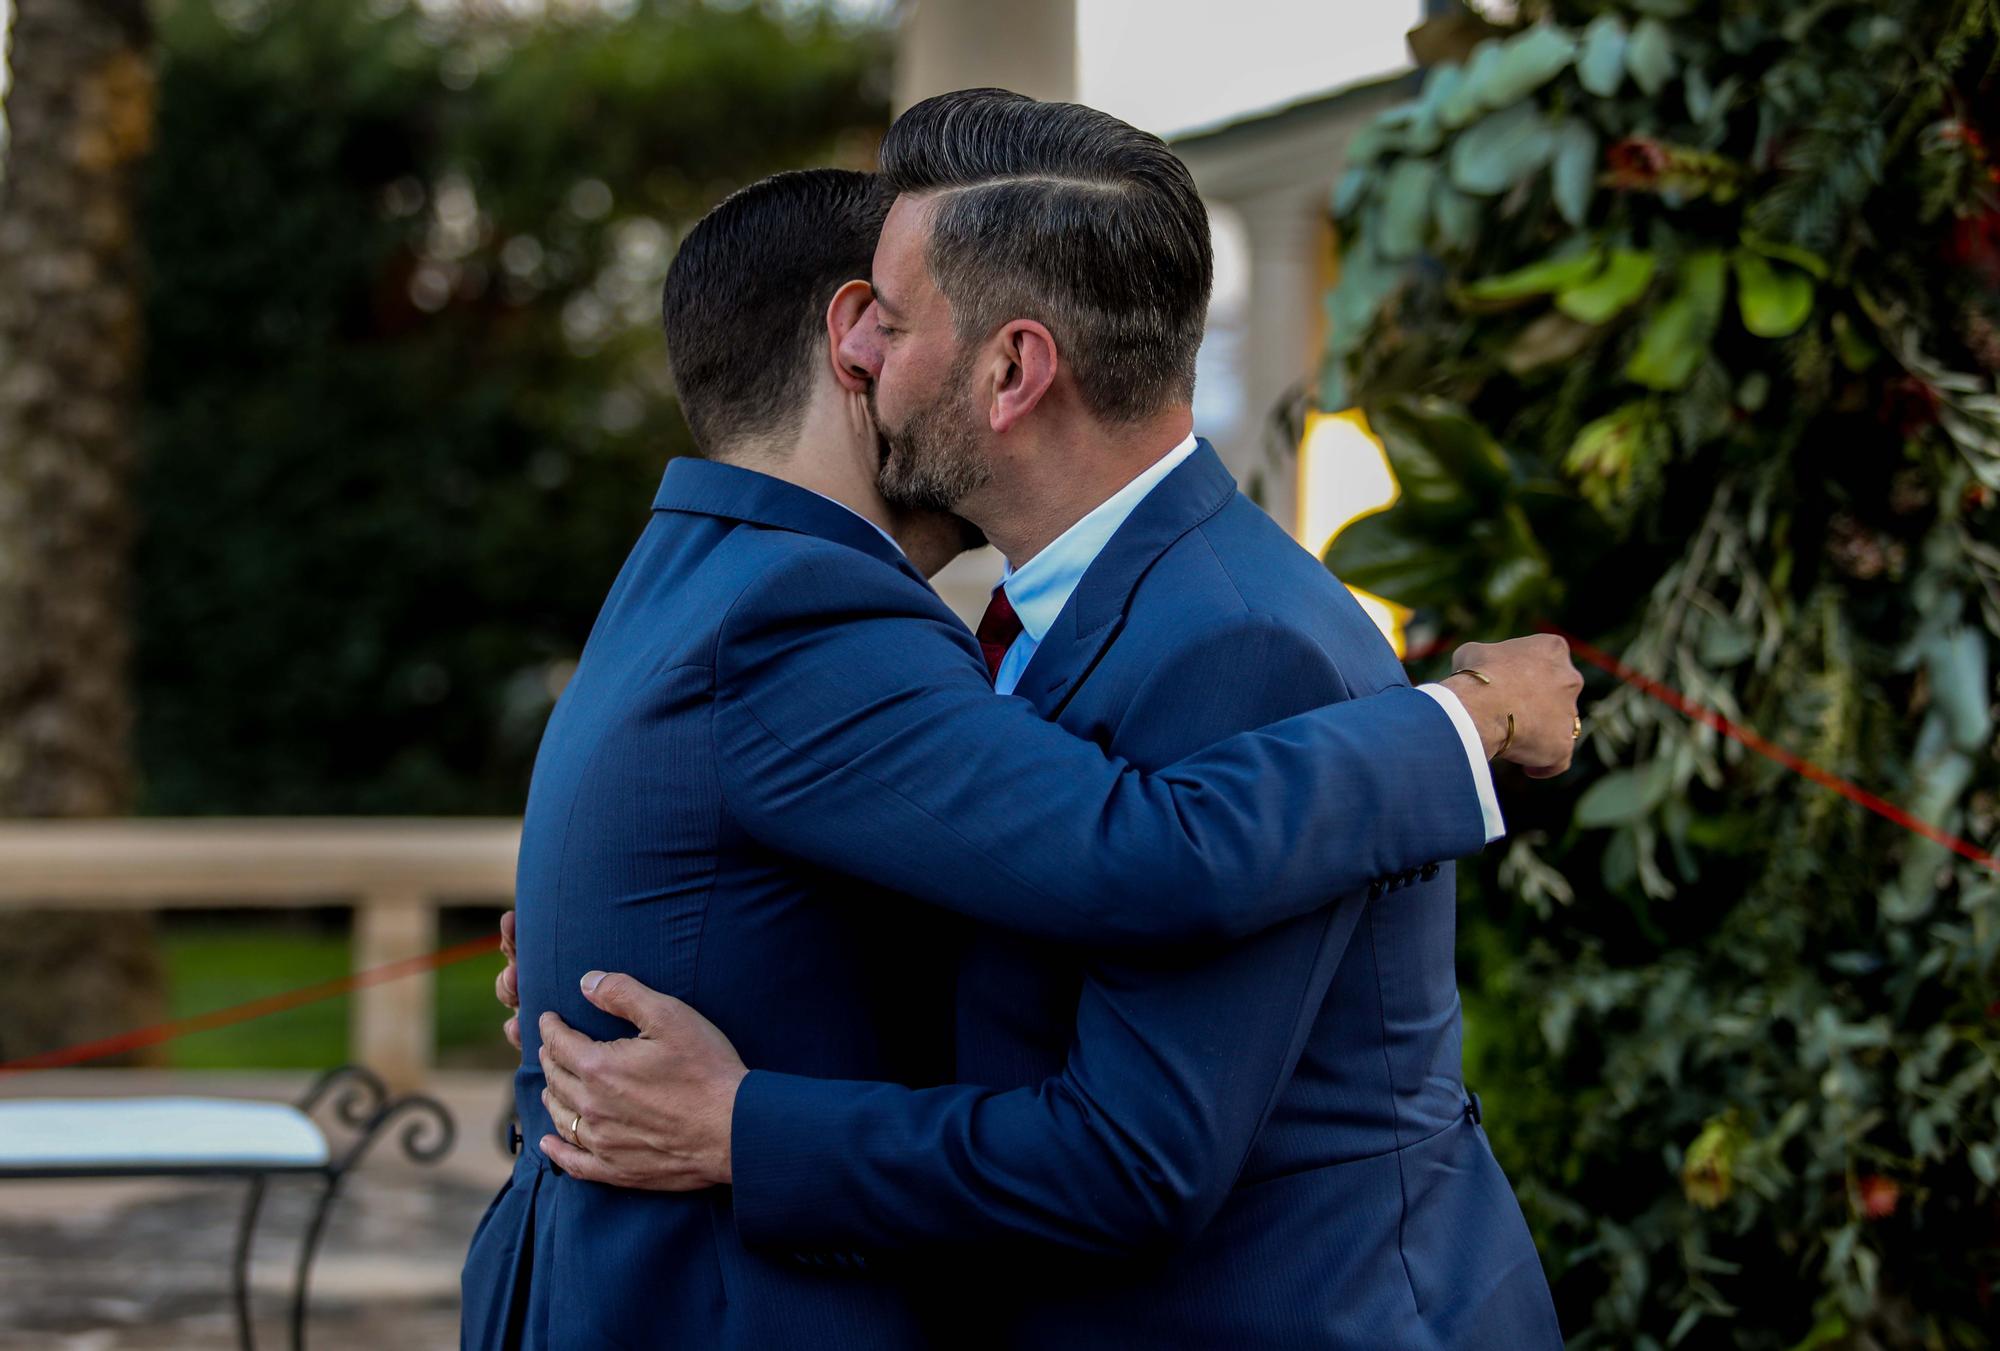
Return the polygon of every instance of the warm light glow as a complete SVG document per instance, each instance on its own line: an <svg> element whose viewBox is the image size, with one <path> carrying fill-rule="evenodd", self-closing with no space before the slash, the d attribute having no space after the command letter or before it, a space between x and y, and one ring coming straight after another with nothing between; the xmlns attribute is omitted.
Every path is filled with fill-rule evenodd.
<svg viewBox="0 0 2000 1351"><path fill-rule="evenodd" d="M1401 493L1383 445L1358 407L1331 414L1309 413L1299 450L1298 539L1320 555L1340 532L1355 521L1390 507ZM1412 611L1383 598L1349 587L1391 642L1399 658L1406 652L1405 629Z"/></svg>
<svg viewBox="0 0 2000 1351"><path fill-rule="evenodd" d="M1407 652L1407 625L1413 613L1410 609L1356 587L1347 588L1364 610L1389 640L1398 659L1403 659Z"/></svg>

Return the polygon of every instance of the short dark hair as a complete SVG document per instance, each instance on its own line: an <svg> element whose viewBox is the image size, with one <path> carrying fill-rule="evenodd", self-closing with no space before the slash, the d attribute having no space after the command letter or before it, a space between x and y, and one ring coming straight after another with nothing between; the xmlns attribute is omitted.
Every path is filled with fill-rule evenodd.
<svg viewBox="0 0 2000 1351"><path fill-rule="evenodd" d="M939 194L930 219L929 270L951 305L960 339L982 336L1011 318L1032 318L1050 328L1090 410L1109 421L1131 421L1190 398L1214 272L1208 218L1190 173L1162 141L1106 113L1080 105L1039 101L1001 89L967 89L918 102L893 123L880 150L882 183L897 194Z"/></svg>
<svg viewBox="0 0 2000 1351"><path fill-rule="evenodd" d="M870 276L872 257L889 199L869 173L832 169L781 172L738 190L710 211L683 239L668 269L662 292L663 326L678 399L700 454L723 457L742 438L796 432L804 413L813 365L821 349L825 309L840 285Z"/></svg>

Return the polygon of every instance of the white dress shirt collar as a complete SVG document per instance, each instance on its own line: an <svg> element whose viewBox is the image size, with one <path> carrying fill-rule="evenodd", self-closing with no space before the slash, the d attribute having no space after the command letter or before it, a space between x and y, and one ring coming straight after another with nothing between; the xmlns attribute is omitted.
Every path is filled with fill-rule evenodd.
<svg viewBox="0 0 2000 1351"><path fill-rule="evenodd" d="M899 555L906 555L899 541L889 532L873 520L838 499L811 489L807 490L848 512L868 525L892 545Z"/></svg>
<svg viewBox="0 0 2000 1351"><path fill-rule="evenodd" d="M1193 432L1106 500L1094 508L1018 569L1008 565L1001 582L1027 636L1039 645L1103 548L1144 498L1197 448Z"/></svg>

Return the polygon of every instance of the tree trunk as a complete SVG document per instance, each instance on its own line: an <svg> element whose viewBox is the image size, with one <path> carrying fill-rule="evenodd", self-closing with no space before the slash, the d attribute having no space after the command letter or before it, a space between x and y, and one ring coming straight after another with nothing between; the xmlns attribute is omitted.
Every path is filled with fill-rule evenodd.
<svg viewBox="0 0 2000 1351"><path fill-rule="evenodd" d="M0 816L99 817L131 807L128 568L141 317L134 211L137 172L151 141L154 91L142 0L14 0L4 175L0 175ZM161 1016L163 976L150 919L136 916L0 913L0 1059L119 1031Z"/></svg>

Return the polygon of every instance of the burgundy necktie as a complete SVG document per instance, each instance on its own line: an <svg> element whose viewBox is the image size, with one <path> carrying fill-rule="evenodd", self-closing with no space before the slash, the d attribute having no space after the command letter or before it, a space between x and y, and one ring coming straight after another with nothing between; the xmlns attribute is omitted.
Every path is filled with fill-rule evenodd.
<svg viewBox="0 0 2000 1351"><path fill-rule="evenodd" d="M985 612L976 629L976 637L982 649L991 678L995 680L1005 656L1013 642L1023 632L1023 624L1011 605L1003 586L996 586Z"/></svg>

